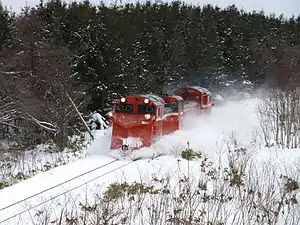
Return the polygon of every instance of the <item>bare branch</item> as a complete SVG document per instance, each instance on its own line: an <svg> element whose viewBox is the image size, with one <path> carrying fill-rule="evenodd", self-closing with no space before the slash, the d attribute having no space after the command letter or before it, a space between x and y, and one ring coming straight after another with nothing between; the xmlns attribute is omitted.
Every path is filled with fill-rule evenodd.
<svg viewBox="0 0 300 225"><path fill-rule="evenodd" d="M7 75L13 75L26 74L30 74L33 72L31 71L4 71L0 70L0 73Z"/></svg>
<svg viewBox="0 0 300 225"><path fill-rule="evenodd" d="M32 116L33 115L29 115L30 118L37 124L41 127L49 131L51 131L57 133L59 132L59 129L57 128L58 127L48 122L42 121L40 121Z"/></svg>

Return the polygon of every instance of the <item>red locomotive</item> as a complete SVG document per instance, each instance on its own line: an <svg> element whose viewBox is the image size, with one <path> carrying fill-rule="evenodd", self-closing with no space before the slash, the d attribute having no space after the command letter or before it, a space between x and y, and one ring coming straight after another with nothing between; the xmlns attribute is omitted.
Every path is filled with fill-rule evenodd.
<svg viewBox="0 0 300 225"><path fill-rule="evenodd" d="M198 115L202 113L210 113L212 105L213 107L212 94L207 90L200 87L188 87L175 90L174 95L168 96L169 95L161 96L150 94L128 96L115 101L113 112L109 113L109 115L112 125L111 149L136 150L144 147L148 147L160 136L172 133L180 128L182 124L182 119L185 114L194 114Z"/></svg>
<svg viewBox="0 0 300 225"><path fill-rule="evenodd" d="M205 88L197 86L191 86L193 87L181 88L175 90L174 94L177 95L181 96L184 100L185 105L184 106L186 112L192 112L197 114L198 115L204 113L210 113L211 111L211 107L214 105L212 97L212 93Z"/></svg>

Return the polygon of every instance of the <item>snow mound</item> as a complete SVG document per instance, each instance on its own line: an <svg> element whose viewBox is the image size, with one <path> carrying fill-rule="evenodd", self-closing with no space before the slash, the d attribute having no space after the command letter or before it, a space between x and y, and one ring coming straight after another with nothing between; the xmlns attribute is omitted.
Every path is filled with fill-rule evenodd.
<svg viewBox="0 0 300 225"><path fill-rule="evenodd" d="M109 127L109 123L101 114L97 112L93 112L89 117L88 123L91 127L93 130L97 128L98 126L100 130L108 129L107 128Z"/></svg>

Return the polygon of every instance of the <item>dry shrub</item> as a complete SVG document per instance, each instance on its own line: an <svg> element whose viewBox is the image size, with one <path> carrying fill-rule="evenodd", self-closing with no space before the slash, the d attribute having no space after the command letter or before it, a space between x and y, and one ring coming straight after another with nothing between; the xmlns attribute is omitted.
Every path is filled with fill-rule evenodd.
<svg viewBox="0 0 300 225"><path fill-rule="evenodd" d="M263 133L266 146L270 146L275 145L281 148L296 148L300 146L300 116L299 118L300 110L300 88L292 89L283 91L277 88L273 88L264 92L263 93L258 109L258 113L260 120L260 122Z"/></svg>

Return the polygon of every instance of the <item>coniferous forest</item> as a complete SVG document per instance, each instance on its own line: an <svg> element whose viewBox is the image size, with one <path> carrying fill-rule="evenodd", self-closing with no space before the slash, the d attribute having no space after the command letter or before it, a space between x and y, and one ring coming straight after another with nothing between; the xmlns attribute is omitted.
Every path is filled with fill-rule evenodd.
<svg viewBox="0 0 300 225"><path fill-rule="evenodd" d="M22 9L21 14L17 14L0 5L0 122L2 129L1 137L13 138L24 147L25 139L27 145L39 143L51 137L63 148L67 136L77 130L83 129L68 97L69 95L84 115L99 109L104 114L110 110L114 99L130 94L148 92L166 92L176 85L185 84L199 85L216 90L222 89L229 80L232 86L239 87L250 81L253 87L260 87L265 84L286 87L291 79L296 77L300 64L300 17L285 18L281 16L267 15L262 12L244 12L233 5L223 9L209 5L202 7L191 6L180 2L164 3L141 3L121 5L93 5L87 1L68 4L59 0L52 0L45 3L41 3L35 7ZM290 67L291 61L297 61L296 67Z"/></svg>

